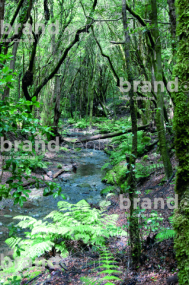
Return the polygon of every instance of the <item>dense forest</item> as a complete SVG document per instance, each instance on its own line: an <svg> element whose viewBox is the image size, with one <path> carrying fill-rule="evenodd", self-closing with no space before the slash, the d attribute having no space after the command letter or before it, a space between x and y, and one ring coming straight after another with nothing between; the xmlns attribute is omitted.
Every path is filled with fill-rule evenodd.
<svg viewBox="0 0 189 285"><path fill-rule="evenodd" d="M123 285L146 284L189 284L189 164L189 49L189 2L185 0L103 0L0 0L0 188L0 284L118 284Z"/></svg>

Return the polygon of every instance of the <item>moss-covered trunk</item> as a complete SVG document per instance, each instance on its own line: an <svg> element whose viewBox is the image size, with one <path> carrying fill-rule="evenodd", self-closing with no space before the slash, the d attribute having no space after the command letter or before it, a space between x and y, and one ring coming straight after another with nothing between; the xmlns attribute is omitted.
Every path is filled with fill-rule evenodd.
<svg viewBox="0 0 189 285"><path fill-rule="evenodd" d="M157 84L157 90L154 90L155 94L156 92L157 100L156 122L160 147L160 151L164 166L165 172L167 179L171 177L172 173L172 166L170 160L170 159L167 148L166 141L164 125L164 109L163 111L164 106L163 99L163 90L160 84ZM154 27L153 36L154 34L155 41L156 43L154 49L154 58L153 63L154 69L155 83L159 82L163 83L162 69L161 54L161 46L157 17L157 5L156 0L151 0L152 14L152 20Z"/></svg>
<svg viewBox="0 0 189 285"><path fill-rule="evenodd" d="M126 8L126 1L122 0L122 5L123 25L125 37L125 57L127 70L128 80L131 83L131 87L129 92L130 102L130 109L132 125L132 153L130 156L126 156L127 161L128 165L129 175L127 180L129 187L129 198L131 203L130 210L129 230L130 234L131 252L131 256L133 265L136 265L139 261L141 250L139 231L138 218L135 214L134 205L134 198L136 198L136 185L135 172L133 171L135 167L135 163L137 155L137 117L135 103L134 99L133 82L133 74L131 66L130 47L130 37L128 31L127 19Z"/></svg>
<svg viewBox="0 0 189 285"><path fill-rule="evenodd" d="M177 63L174 69L174 78L178 77L179 86L178 91L174 94L175 106L174 120L175 142L176 155L179 163L177 173L175 190L178 195L178 209L175 210L174 219L174 227L176 231L175 245L177 262L179 271L179 284L189 284L189 90L188 86L189 78L189 35L188 31L189 21L189 0L177 0L176 5L179 17L177 31L177 35L180 39L177 55Z"/></svg>

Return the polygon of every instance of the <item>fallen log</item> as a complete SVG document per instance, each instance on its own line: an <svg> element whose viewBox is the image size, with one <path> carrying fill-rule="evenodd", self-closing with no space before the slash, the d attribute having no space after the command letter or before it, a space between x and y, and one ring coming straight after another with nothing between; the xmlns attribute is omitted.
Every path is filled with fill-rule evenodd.
<svg viewBox="0 0 189 285"><path fill-rule="evenodd" d="M84 139L79 139L79 137L76 141L76 138L73 143L80 143L90 141L101 139L110 138L122 135L127 133L132 132L132 128L130 128L125 131L120 131L106 134L100 135L101 134L88 137L82 138ZM151 125L149 124L145 125L144 125L137 128L138 132L140 130L144 130L148 128Z"/></svg>

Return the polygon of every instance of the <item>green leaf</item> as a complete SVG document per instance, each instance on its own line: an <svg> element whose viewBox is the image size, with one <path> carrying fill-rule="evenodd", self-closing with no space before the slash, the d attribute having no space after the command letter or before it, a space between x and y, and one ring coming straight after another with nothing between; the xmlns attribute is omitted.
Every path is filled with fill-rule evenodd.
<svg viewBox="0 0 189 285"><path fill-rule="evenodd" d="M36 102L36 96L35 96L33 97L32 98L32 102Z"/></svg>

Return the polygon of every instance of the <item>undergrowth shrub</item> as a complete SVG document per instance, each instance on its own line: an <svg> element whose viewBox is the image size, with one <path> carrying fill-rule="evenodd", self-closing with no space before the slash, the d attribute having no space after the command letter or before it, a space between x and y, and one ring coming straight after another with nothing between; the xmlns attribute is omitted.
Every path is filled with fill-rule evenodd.
<svg viewBox="0 0 189 285"><path fill-rule="evenodd" d="M174 238L176 234L175 230L171 227L172 228L164 228L166 227L162 228L160 232L156 235L156 239L161 242L162 241L167 239ZM169 217L169 219L172 227L173 225L173 216Z"/></svg>

